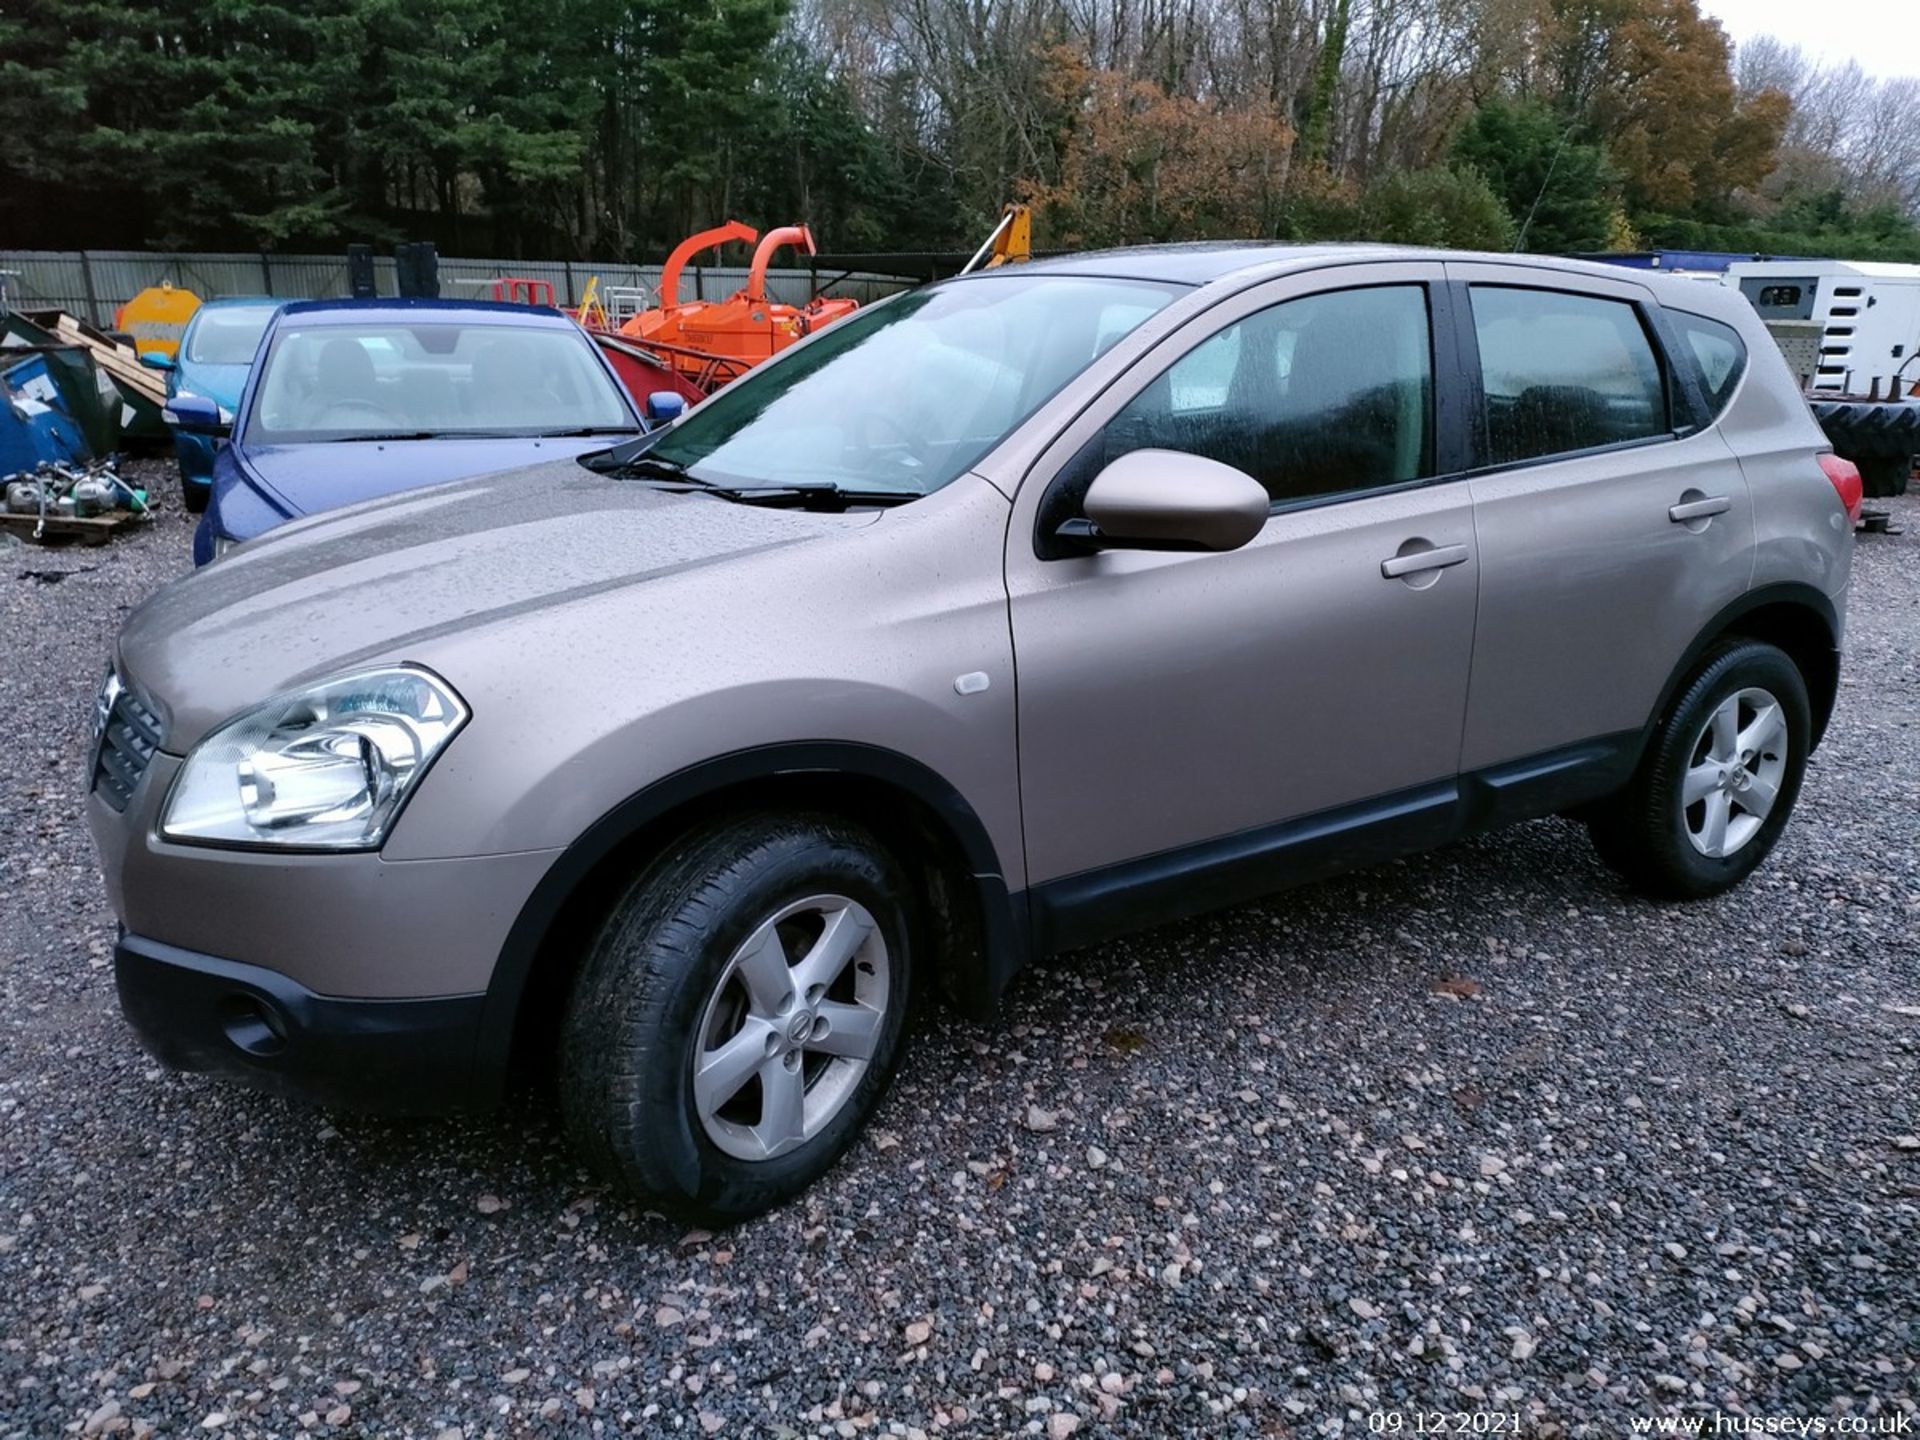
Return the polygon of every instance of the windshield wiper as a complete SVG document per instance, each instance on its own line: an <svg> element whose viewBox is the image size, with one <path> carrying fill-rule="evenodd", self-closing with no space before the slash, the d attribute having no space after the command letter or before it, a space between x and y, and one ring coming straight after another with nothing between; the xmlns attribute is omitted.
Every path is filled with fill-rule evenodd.
<svg viewBox="0 0 1920 1440"><path fill-rule="evenodd" d="M624 477L659 478L685 483L690 486L704 488L708 483L694 478L686 466L678 462L643 454L620 463L592 467ZM608 459L616 452L608 452Z"/></svg>
<svg viewBox="0 0 1920 1440"><path fill-rule="evenodd" d="M637 441L583 459L580 463L598 472L630 480L673 493L708 494L742 503L772 506L785 504L814 505L824 502L838 509L851 504L892 505L920 498L919 492L858 489L830 481L800 481L732 484L711 481L695 475L683 463L643 452L635 453L637 446L653 443L653 435L638 437Z"/></svg>
<svg viewBox="0 0 1920 1440"><path fill-rule="evenodd" d="M918 492L859 489L828 481L771 482L761 484L723 484L702 480L681 472L661 478L637 477L653 487L674 493L709 494L743 503L773 506L785 504L812 505L824 501L839 509L852 504L893 505L921 498ZM667 472L671 469L669 462L649 462L643 459L627 467L628 474L650 463Z"/></svg>
<svg viewBox="0 0 1920 1440"><path fill-rule="evenodd" d="M658 439L658 432L646 432L605 450L581 456L578 463L598 473L620 476L645 473L681 478L687 474L686 467L680 463L650 456L647 451Z"/></svg>
<svg viewBox="0 0 1920 1440"><path fill-rule="evenodd" d="M435 430L405 431L362 433L332 437L325 443L408 441L440 438L452 432Z"/></svg>
<svg viewBox="0 0 1920 1440"><path fill-rule="evenodd" d="M588 437L604 435L635 435L639 428L631 425L621 426L591 425L575 427L550 429L528 432L528 438L559 438Z"/></svg>

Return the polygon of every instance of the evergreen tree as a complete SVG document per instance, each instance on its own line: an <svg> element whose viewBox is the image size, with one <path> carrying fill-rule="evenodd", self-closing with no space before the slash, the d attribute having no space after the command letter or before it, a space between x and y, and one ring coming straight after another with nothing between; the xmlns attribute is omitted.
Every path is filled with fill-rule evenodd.
<svg viewBox="0 0 1920 1440"><path fill-rule="evenodd" d="M1515 224L1518 247L1538 254L1602 250L1607 244L1617 183L1602 148L1580 137L1580 126L1538 102L1518 102L1494 99L1481 106L1457 135L1451 152L1455 165L1476 171L1505 205Z"/></svg>

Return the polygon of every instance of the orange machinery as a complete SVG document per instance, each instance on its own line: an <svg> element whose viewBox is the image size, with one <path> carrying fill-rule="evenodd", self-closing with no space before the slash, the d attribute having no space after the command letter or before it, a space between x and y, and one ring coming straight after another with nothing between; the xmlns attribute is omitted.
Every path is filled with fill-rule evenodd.
<svg viewBox="0 0 1920 1440"><path fill-rule="evenodd" d="M818 297L799 307L768 299L765 275L774 254L785 246L801 247L811 256L817 249L809 229L804 224L773 229L762 238L754 228L736 220L689 237L673 250L663 269L657 307L640 312L620 328L619 334L671 360L674 367L703 391L713 390L823 326L846 317L858 308L855 299ZM757 242L746 287L723 301L679 300L679 282L686 265L698 253L731 241Z"/></svg>

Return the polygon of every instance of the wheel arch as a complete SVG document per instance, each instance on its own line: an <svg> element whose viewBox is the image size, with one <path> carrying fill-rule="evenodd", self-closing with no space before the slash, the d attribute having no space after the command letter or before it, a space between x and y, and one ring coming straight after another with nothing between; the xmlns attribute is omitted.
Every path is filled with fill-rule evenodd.
<svg viewBox="0 0 1920 1440"><path fill-rule="evenodd" d="M1786 582L1753 589L1717 614L1700 632L1671 672L1643 737L1642 750L1670 711L1707 650L1729 637L1744 637L1775 645L1793 660L1806 682L1810 702L1813 746L1818 746L1836 704L1839 674L1838 615L1831 598L1810 585Z"/></svg>
<svg viewBox="0 0 1920 1440"><path fill-rule="evenodd" d="M870 827L911 871L936 959L936 975L952 1004L973 1018L990 1013L1006 983L1026 962L1029 942L1024 908L1009 893L1002 864L978 815L953 786L917 760L880 747L843 742L808 742L752 748L710 760L663 778L610 808L560 855L521 908L495 964L477 1040L476 1072L504 1076L513 1061L536 1054L548 1037L593 930L648 856L693 826L726 814L757 810L807 810L844 816Z"/></svg>

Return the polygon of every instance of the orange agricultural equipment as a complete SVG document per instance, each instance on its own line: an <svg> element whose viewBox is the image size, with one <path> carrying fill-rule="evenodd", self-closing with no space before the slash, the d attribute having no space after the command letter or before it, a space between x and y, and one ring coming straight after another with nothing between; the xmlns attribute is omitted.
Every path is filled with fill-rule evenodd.
<svg viewBox="0 0 1920 1440"><path fill-rule="evenodd" d="M650 412L652 397L663 391L675 394L688 404L698 403L713 387L702 388L693 378L679 371L669 357L612 332L589 330L589 334L602 351L624 387L644 412ZM722 379L734 378L731 373Z"/></svg>
<svg viewBox="0 0 1920 1440"><path fill-rule="evenodd" d="M550 280L513 276L498 276L489 281L469 282L490 284L494 301L498 302L550 307L555 306L555 287Z"/></svg>
<svg viewBox="0 0 1920 1440"><path fill-rule="evenodd" d="M800 307L768 299L765 275L774 254L783 247L799 247L812 256L817 247L805 225L776 228L762 237L751 226L733 221L692 236L673 250L663 269L658 305L635 316L620 328L620 334L665 357L703 391L711 391L818 329L852 313L859 303L853 299L816 296ZM730 241L757 242L746 287L723 301L679 300L679 279L694 255Z"/></svg>

